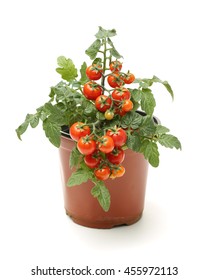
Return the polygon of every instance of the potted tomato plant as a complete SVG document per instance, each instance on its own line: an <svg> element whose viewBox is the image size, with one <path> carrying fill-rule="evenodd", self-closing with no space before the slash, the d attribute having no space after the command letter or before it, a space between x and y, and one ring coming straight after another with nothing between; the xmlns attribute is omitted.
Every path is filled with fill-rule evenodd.
<svg viewBox="0 0 208 280"><path fill-rule="evenodd" d="M129 71L125 71L125 65L122 57L115 47L111 38L117 34L115 29L107 30L100 27L95 36L97 38L85 52L92 61L88 65L84 62L81 67L79 76L77 70L72 61L63 56L58 57L58 67L56 71L61 75L62 79L57 85L51 87L49 101L37 109L35 113L27 115L24 122L16 129L17 135L21 140L21 135L25 132L29 125L33 128L37 126L41 119L45 134L53 145L59 148L62 168L62 175L66 213L77 223L86 226L100 228L110 228L117 225L134 223L139 220L143 212L148 168L149 163L154 167L159 166L159 157L158 144L170 148L181 149L181 144L177 137L170 134L168 128L162 125L153 115L156 104L151 88L154 83L162 83L173 99L173 90L167 81L163 81L155 76L149 79L135 78L134 74Z"/></svg>

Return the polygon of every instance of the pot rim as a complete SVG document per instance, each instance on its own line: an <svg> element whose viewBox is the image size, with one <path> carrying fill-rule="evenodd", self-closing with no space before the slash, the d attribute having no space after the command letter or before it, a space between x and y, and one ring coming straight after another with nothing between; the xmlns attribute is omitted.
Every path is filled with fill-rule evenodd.
<svg viewBox="0 0 208 280"><path fill-rule="evenodd" d="M61 131L61 136L63 136L70 139L71 141L75 141L73 140L72 140L70 135L69 132L69 127L67 126L62 126ZM153 119L156 124L160 124L161 123L159 119L157 117L153 116ZM143 116L144 116L147 114L143 111L137 110L136 112Z"/></svg>

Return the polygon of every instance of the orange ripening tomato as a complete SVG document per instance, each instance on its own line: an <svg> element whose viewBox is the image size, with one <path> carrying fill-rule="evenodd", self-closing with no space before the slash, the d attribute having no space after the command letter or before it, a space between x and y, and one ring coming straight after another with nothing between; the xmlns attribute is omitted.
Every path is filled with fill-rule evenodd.
<svg viewBox="0 0 208 280"><path fill-rule="evenodd" d="M124 102L122 106L122 110L126 112L128 112L132 110L133 108L133 102L129 99L125 100L124 101Z"/></svg>
<svg viewBox="0 0 208 280"><path fill-rule="evenodd" d="M112 177L111 176L112 179L116 178L121 177L125 174L125 170L124 166L121 165L116 169L111 170L111 175Z"/></svg>

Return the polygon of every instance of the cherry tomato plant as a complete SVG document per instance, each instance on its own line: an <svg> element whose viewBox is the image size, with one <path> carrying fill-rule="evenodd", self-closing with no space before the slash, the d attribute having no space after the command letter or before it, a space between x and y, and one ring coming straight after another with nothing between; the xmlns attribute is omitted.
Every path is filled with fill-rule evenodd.
<svg viewBox="0 0 208 280"><path fill-rule="evenodd" d="M162 84L173 99L174 95L172 89L168 82L162 80L155 76L151 78L142 78L129 70L128 63L124 63L122 56L115 47L112 38L117 34L115 29L109 30L99 27L95 40L85 52L89 57L91 61L82 63L79 73L71 59L61 56L57 60L58 66L55 70L61 75L62 79L57 85L51 87L49 101L37 109L34 114L27 114L24 122L15 130L20 140L22 134L26 131L29 125L34 129L41 120L46 136L53 145L59 148L62 128L68 126L69 134L76 144L70 156L70 167L75 169L68 181L69 188L90 180L95 184L90 193L97 198L104 211L108 211L110 206L110 193L104 181L120 178L125 175L125 150L130 149L135 152L142 153L153 167L157 167L159 163L159 157L158 144L168 148L181 149L181 144L177 137L169 133L169 129L159 123L153 116L156 101L151 88L154 83Z"/></svg>

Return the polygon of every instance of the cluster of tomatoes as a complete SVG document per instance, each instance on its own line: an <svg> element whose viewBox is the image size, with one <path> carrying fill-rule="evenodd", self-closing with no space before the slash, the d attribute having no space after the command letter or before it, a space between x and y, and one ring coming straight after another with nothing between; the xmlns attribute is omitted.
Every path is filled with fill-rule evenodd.
<svg viewBox="0 0 208 280"><path fill-rule="evenodd" d="M113 89L107 90L102 86L95 81L101 79L103 73L101 64L94 64L86 68L86 74L90 80L90 81L85 84L83 88L83 93L87 99L95 101L95 106L99 111L103 112L106 119L109 120L113 119L114 115L118 113L121 117L133 109L133 104L130 99L131 95L129 89L125 88L125 84L130 84L134 81L135 77L132 73L128 72L126 74L121 72L122 67L122 63L118 61L111 62L109 70L112 71L106 76L109 86ZM108 95L102 94L106 90L108 93Z"/></svg>
<svg viewBox="0 0 208 280"><path fill-rule="evenodd" d="M103 136L99 136L94 130L96 126L80 122L75 122L70 128L70 135L73 140L77 141L77 148L82 155L84 155L84 163L90 168L94 169L94 175L100 180L112 179L123 176L125 172L125 168L121 164L125 158L125 154L123 148L127 140L127 135L125 130L116 126L105 131ZM112 120L115 114L122 116L133 109L133 104L130 99L131 95L129 90L123 86L133 82L135 78L133 74L129 72L125 74L121 72L122 64L118 60L110 63L110 74L104 76L103 74L102 65L98 64L93 64L86 69L86 74L90 80L83 87L83 93L85 97L93 102L97 110L104 113L105 119ZM112 89L107 91L102 82L102 86L94 81L107 78L108 83ZM106 91L108 95L102 93ZM91 131L91 126L93 127L93 131Z"/></svg>
<svg viewBox="0 0 208 280"><path fill-rule="evenodd" d="M84 157L84 161L86 165L90 168L94 169L94 173L96 177L100 180L105 180L109 178L109 177L113 179L119 177L123 176L125 172L125 168L120 164L123 162L125 155L124 151L121 147L126 143L127 137L126 132L122 128L118 128L108 129L104 136L99 137L95 137L91 131L89 126L81 122L75 122L70 128L70 135L73 140L77 141L77 147L79 151Z"/></svg>

